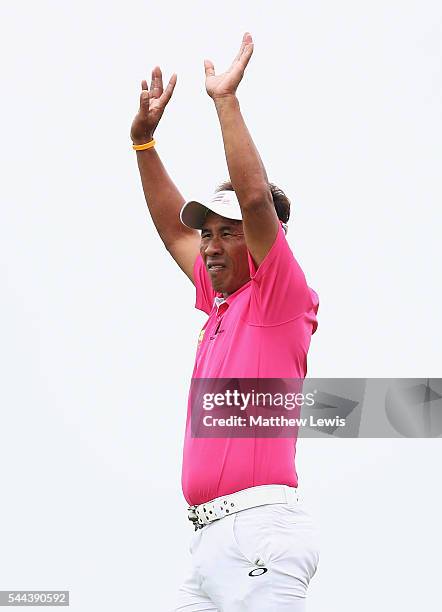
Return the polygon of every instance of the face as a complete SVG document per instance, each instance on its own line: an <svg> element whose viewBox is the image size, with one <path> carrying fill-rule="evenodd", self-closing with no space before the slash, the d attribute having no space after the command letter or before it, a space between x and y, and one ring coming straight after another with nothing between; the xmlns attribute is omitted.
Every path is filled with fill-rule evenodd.
<svg viewBox="0 0 442 612"><path fill-rule="evenodd" d="M250 280L246 242L243 233L243 225L241 221L230 220L210 211L206 218L201 233L201 239L200 252L215 291L220 292L226 297L234 292Z"/></svg>

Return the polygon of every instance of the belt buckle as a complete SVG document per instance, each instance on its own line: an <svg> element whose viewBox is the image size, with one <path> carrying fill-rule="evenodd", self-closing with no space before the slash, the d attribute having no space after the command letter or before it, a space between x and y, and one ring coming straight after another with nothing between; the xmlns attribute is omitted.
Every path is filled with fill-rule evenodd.
<svg viewBox="0 0 442 612"><path fill-rule="evenodd" d="M197 505L193 505L188 507L188 519L194 524L195 530L196 531L201 528L204 526L200 524L198 514L197 516L196 511Z"/></svg>

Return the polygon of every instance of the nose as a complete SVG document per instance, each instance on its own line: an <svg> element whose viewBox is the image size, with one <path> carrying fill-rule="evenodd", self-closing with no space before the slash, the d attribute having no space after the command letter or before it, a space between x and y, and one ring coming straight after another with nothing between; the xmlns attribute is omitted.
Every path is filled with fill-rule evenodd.
<svg viewBox="0 0 442 612"><path fill-rule="evenodd" d="M211 256L222 253L222 247L221 242L218 237L214 237L205 240L209 240L203 245L203 249L206 256Z"/></svg>

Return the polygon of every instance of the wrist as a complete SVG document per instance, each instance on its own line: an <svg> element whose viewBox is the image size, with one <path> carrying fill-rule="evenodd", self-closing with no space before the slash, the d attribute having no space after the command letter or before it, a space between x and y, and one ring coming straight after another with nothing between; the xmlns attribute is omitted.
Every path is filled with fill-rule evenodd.
<svg viewBox="0 0 442 612"><path fill-rule="evenodd" d="M218 96L213 98L213 101L217 109L221 109L225 107L239 107L239 101L236 94L227 94L229 95Z"/></svg>
<svg viewBox="0 0 442 612"><path fill-rule="evenodd" d="M132 138L132 143L135 145L141 145L149 142L152 141L154 137L153 134L146 134L148 135L141 137L143 138Z"/></svg>

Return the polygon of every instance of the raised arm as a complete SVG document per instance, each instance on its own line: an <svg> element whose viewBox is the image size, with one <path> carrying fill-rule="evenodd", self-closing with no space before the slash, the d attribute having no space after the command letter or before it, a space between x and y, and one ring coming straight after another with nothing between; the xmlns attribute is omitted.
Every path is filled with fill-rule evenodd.
<svg viewBox="0 0 442 612"><path fill-rule="evenodd" d="M240 49L231 66L225 73L216 76L213 63L209 60L205 60L206 90L209 96L213 99L220 123L229 173L231 182L241 207L245 237L248 249L257 265L261 263L274 243L279 227L279 222L274 206L265 169L242 116L236 91L253 52L253 42L250 33L245 33Z"/></svg>
<svg viewBox="0 0 442 612"><path fill-rule="evenodd" d="M180 220L180 210L185 201L166 171L154 147L136 152L142 185L148 208L156 228L167 249L180 267L193 283L193 267L199 251L200 237L198 231L185 227ZM152 140L155 130L172 95L176 82L176 74L172 75L167 87L163 90L162 74L160 68L156 67L152 72L152 78L150 92L144 79L141 84L140 106L131 126L131 137L134 144L144 144Z"/></svg>

